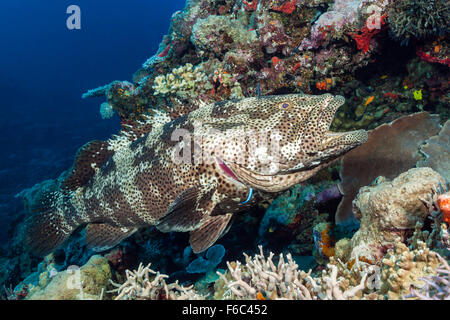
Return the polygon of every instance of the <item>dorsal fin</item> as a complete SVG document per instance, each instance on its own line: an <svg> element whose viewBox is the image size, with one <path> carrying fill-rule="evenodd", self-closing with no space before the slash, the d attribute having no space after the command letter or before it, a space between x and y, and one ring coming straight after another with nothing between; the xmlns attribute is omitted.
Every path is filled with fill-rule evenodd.
<svg viewBox="0 0 450 320"><path fill-rule="evenodd" d="M223 215L212 216L200 227L190 232L190 244L192 249L194 253L199 253L204 251L214 244L217 239L225 233L228 229L227 227L232 217L231 213Z"/></svg>
<svg viewBox="0 0 450 320"><path fill-rule="evenodd" d="M95 168L101 168L107 161L113 153L109 148L109 143L105 141L94 140L87 143L80 148L77 153L71 170L66 179L62 182L61 187L63 189L72 191L85 185L95 173Z"/></svg>
<svg viewBox="0 0 450 320"><path fill-rule="evenodd" d="M199 99L191 99L188 101L184 99L170 97L171 105L166 107L165 109L171 120L178 118L207 105L205 102Z"/></svg>
<svg viewBox="0 0 450 320"><path fill-rule="evenodd" d="M167 123L171 121L170 115L166 112L158 110L152 110L152 115L141 114L141 120L123 120L121 124L123 128L118 135L113 135L108 141L110 150L117 151L125 146L129 146L132 142L157 129L161 127Z"/></svg>
<svg viewBox="0 0 450 320"><path fill-rule="evenodd" d="M166 112L158 110L152 110L150 115L144 114L140 114L141 120L123 120L122 123L123 131L130 135L133 141L138 139L157 128L164 125L172 120L170 116Z"/></svg>

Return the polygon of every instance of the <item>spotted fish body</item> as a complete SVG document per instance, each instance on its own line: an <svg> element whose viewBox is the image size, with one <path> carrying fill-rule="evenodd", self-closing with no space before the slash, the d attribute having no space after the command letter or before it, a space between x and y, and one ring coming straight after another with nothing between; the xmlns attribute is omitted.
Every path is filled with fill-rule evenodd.
<svg viewBox="0 0 450 320"><path fill-rule="evenodd" d="M327 94L318 96L293 94L289 95L251 98L227 101L201 106L193 112L170 121L167 115L160 114L106 142L96 141L85 146L79 152L70 175L63 183L48 211L32 216L27 223L26 241L33 252L42 255L52 251L65 241L76 228L86 224L86 242L89 247L101 251L112 247L139 229L154 225L162 232L190 232L190 243L194 252L203 252L228 230L233 215L248 208L263 197L269 197L307 179L349 151L367 140L367 134L364 130L342 133L333 133L328 131L336 110L344 103L344 98Z"/></svg>

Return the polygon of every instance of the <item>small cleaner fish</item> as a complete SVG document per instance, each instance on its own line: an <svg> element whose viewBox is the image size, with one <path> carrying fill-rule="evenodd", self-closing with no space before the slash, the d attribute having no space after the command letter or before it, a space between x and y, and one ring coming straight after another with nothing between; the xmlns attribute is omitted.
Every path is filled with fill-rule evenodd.
<svg viewBox="0 0 450 320"><path fill-rule="evenodd" d="M171 120L167 113L159 112L133 124L107 141L91 141L79 150L71 170L58 191L53 194L51 203L47 209L32 215L26 220L24 241L29 250L37 255L45 255L55 250L79 227L86 226L85 234L87 246L96 251L103 251L115 246L141 228L153 226L163 232L190 232L190 246L196 254L208 249L216 240L227 232L236 213L247 209L258 201L275 196L280 192L307 179L368 139L365 130L339 133L329 131L335 112L345 101L343 97L329 94L318 95L290 94L274 96L261 96L200 105L196 110Z"/></svg>

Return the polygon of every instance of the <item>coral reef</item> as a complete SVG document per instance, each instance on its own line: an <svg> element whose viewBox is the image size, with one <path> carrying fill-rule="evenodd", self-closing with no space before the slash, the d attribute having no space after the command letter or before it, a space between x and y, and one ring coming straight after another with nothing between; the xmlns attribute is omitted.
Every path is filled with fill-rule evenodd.
<svg viewBox="0 0 450 320"><path fill-rule="evenodd" d="M307 186L297 185L276 198L267 209L263 218L260 224L259 235L261 238L268 237L267 233L272 233L282 226L287 226L294 223L296 218L302 212L299 210L306 211L307 204L312 200L315 191L313 186Z"/></svg>
<svg viewBox="0 0 450 320"><path fill-rule="evenodd" d="M363 256L373 261L379 260L384 254L387 248L392 247L399 236L402 241L406 240L407 232L413 230L418 222L423 223L428 213L421 200L429 197L440 185L445 184L445 180L436 172L429 168L413 168L395 178L391 181L383 177L378 178L376 184L361 188L356 198L353 202L353 211L355 215L361 222L361 226L352 239L352 258Z"/></svg>
<svg viewBox="0 0 450 320"><path fill-rule="evenodd" d="M204 56L210 53L220 55L229 51L242 47L248 47L257 41L257 34L255 30L249 30L242 20L238 19L231 19L227 16L211 15L204 19L198 19L192 29L191 42L196 48L199 56Z"/></svg>
<svg viewBox="0 0 450 320"><path fill-rule="evenodd" d="M40 273L32 275L26 279L19 286L15 288L15 292L21 292L25 287L27 293L26 300L97 300L103 298L104 291L109 285L109 280L112 276L111 270L107 260L103 256L93 255L83 267L73 266L62 272L57 272L53 264L50 260L44 271Z"/></svg>
<svg viewBox="0 0 450 320"><path fill-rule="evenodd" d="M404 298L411 298L421 300L450 300L450 268L449 264L445 259L438 255L438 258L441 264L436 270L437 275L429 275L418 279L426 283L423 285L416 289L415 288L411 289L411 293Z"/></svg>
<svg viewBox="0 0 450 320"><path fill-rule="evenodd" d="M427 42L422 46L417 48L416 53L421 60L432 63L438 63L450 67L450 60L449 55L450 51L449 44L449 40L445 37L440 37L435 40Z"/></svg>
<svg viewBox="0 0 450 320"><path fill-rule="evenodd" d="M312 28L310 38L303 40L300 48L310 49L325 45L331 40L336 40L341 38L347 32L354 37L359 49L365 53L368 51L371 38L374 34L378 33L384 23L381 13L384 9L385 5L382 1L336 0L332 5L331 9L321 15L315 22ZM362 24L367 24L360 30L357 28ZM364 48L360 47L362 42L364 42Z"/></svg>
<svg viewBox="0 0 450 320"><path fill-rule="evenodd" d="M337 0L332 9L324 13L325 1L304 2L263 0L250 2L230 1L221 3L203 0L192 2L188 2L185 9L174 14L169 32L164 38L157 53L144 64L134 75L134 87L130 88L130 84L117 82L88 92L83 97L97 96L103 92L108 96L108 102L118 111L120 116L128 118L139 113L144 112L153 106L163 105L173 95L179 95L178 85L190 92L190 97L210 102L237 97L256 96L258 85L261 94L266 95L283 91L312 93L322 90L330 90L349 81L348 76L369 63L370 55L365 49L355 55L352 47L339 45L341 40L353 36L358 46L363 42L370 43L371 51L376 51L374 34L382 32L382 28L372 28L370 33L363 30L361 24L371 17L370 5L376 4L381 10L385 7L381 1L353 1ZM186 83L175 81L179 75L174 75L172 71L187 67L186 65L197 66L208 78L200 77L201 81L193 81L189 78ZM124 86L125 97L111 94L112 86ZM322 46L320 50L310 50L317 47L317 41ZM175 82L175 89L171 86L168 82ZM312 41L315 45L306 45ZM325 37L328 41L320 41ZM311 21L315 22L311 28Z"/></svg>
<svg viewBox="0 0 450 320"><path fill-rule="evenodd" d="M369 132L369 139L365 144L358 148L353 150L343 157L340 174L342 182L339 185L343 197L336 213L336 221L339 223L351 218L351 203L354 198L361 187L369 185L373 180L379 176L383 176L391 180L401 173L413 167L420 158L418 151L420 145L424 143L426 139L437 134L440 129L437 116L422 112L400 118L391 123L380 126Z"/></svg>
<svg viewBox="0 0 450 320"><path fill-rule="evenodd" d="M198 90L200 87L206 90L209 88L204 88L204 84L207 80L207 76L201 71L201 67L196 67L194 68L192 64L188 63L186 65L173 69L171 73L166 75L159 76L155 78L155 83L153 87L156 95L161 95L174 94L186 97L194 94L194 90ZM199 84L203 82L203 87ZM212 85L211 87L209 89L212 89Z"/></svg>
<svg viewBox="0 0 450 320"><path fill-rule="evenodd" d="M168 284L165 280L168 276L155 271L150 268L151 264L144 267L141 263L138 269L132 272L133 271L126 270L126 281L122 285L111 283L117 288L109 292L114 293L118 293L114 300L195 300L203 299L205 298L193 291L191 286L186 288L178 284L178 281Z"/></svg>
<svg viewBox="0 0 450 320"><path fill-rule="evenodd" d="M244 267L239 261L235 263L227 263L228 269L227 274L220 274L221 279L216 282L216 293L223 295L214 298L227 299L256 299L261 300L272 299L317 300L347 300L352 298L364 288L367 275L363 276L359 285L355 286L344 291L340 287L340 280L337 279L338 271L336 266L330 264L328 272L324 272L321 278L313 279L309 273L298 270L298 266L293 260L290 254L286 254L286 259L280 254L277 266L273 261L274 254L272 253L266 258L260 245L259 250L260 252L253 257L244 254L246 262ZM220 290L221 285L224 289Z"/></svg>
<svg viewBox="0 0 450 320"><path fill-rule="evenodd" d="M374 127L408 112L423 110L446 112L445 94L448 90L448 74L434 67L423 74L405 74L405 70L398 67L399 60L416 65L420 59L412 59L416 54L425 61L446 64L447 40L441 37L430 38L429 42L392 54L391 43L387 41L387 31L399 16L408 16L408 1L391 2L378 0L294 1L240 1L228 0L220 3L208 0L188 2L185 9L174 14L168 34L164 37L156 54L145 62L142 68L133 75L133 83L117 81L90 91L83 97L106 95L109 103L116 110L123 121L139 119L141 114L172 105L174 97L189 98L188 104L193 101L216 102L228 99L292 92L316 93L327 92L338 93L348 97L348 103L336 116L335 127L341 129ZM193 71L201 72L200 76L184 80L173 72L193 65ZM442 7L443 1L434 1L430 6ZM413 92L420 92L422 96L418 101ZM427 1L413 1L418 7ZM448 8L439 12L445 16Z"/></svg>
<svg viewBox="0 0 450 320"><path fill-rule="evenodd" d="M318 174L319 178L315 183L301 184L297 185L283 193L273 200L267 209L260 223L258 234L259 243L273 250L278 250L285 245L291 243L288 248L294 256L302 255L310 255L314 246L314 241L313 230L314 226L323 222L327 219L328 215L319 213L317 207L326 207L331 202L342 197L335 183L329 180L333 172L338 170L333 168L329 170L325 169L322 173L323 177Z"/></svg>
<svg viewBox="0 0 450 320"><path fill-rule="evenodd" d="M397 1L392 1L388 7L389 24L390 32L393 38L405 44L414 39L422 39L433 36L439 36L446 35L450 29L450 9L446 0L399 0Z"/></svg>
<svg viewBox="0 0 450 320"><path fill-rule="evenodd" d="M83 232L79 232L60 249L42 261L32 257L22 249L23 217L42 211L71 172L63 173L58 179L45 181L16 195L24 201L24 214L18 215L14 226L16 235L0 262L0 281L7 286L6 299L116 299L121 300L212 299L448 299L450 243L449 230L449 118L449 6L445 0L387 0L243 0L188 0L185 9L174 13L168 33L164 36L156 53L145 62L129 81L118 81L84 92L83 98L107 97L100 107L101 118L108 119L118 113L124 133L114 142L112 149L142 136L152 128L192 111L202 104L249 97L295 93L320 94L328 92L346 97L346 102L337 112L331 127L333 131L371 129L368 142L345 156L340 167L341 181L337 187L339 166L317 173L324 179L311 179L284 192L272 201L260 200L257 208L237 217L228 237L220 240L226 248L227 265L227 270L215 273L225 254L223 245L212 246L206 255L196 256L184 247L188 240L185 235L159 233L155 228L139 231L103 256L94 256L85 246ZM263 244L265 249L282 254L265 256L261 246L254 256L256 244ZM63 187L68 190L80 181L69 178ZM243 263L237 261L243 251L250 252ZM87 174L96 168L80 167ZM342 191L343 198L333 218Z"/></svg>
<svg viewBox="0 0 450 320"><path fill-rule="evenodd" d="M417 164L418 167L430 167L441 174L447 181L450 181L450 120L447 120L443 127L437 136L433 136L427 140L424 145L420 146L420 152L425 155L425 160L419 160Z"/></svg>
<svg viewBox="0 0 450 320"><path fill-rule="evenodd" d="M441 260L438 258L438 254L430 250L423 242L419 242L418 247L411 251L406 245L400 242L396 242L394 248L390 249L382 260L380 293L385 295L390 299L400 299L404 295L410 292L412 288L422 287L424 284L422 277L435 274Z"/></svg>
<svg viewBox="0 0 450 320"><path fill-rule="evenodd" d="M313 253L315 257L317 262L321 264L325 264L326 259L330 257L335 255L335 241L332 235L332 224L328 222L322 222L315 225L313 229L313 234L314 244L315 244Z"/></svg>
<svg viewBox="0 0 450 320"><path fill-rule="evenodd" d="M112 107L109 103L105 102L101 104L100 109L100 114L103 120L104 119L111 119L114 115L114 111Z"/></svg>

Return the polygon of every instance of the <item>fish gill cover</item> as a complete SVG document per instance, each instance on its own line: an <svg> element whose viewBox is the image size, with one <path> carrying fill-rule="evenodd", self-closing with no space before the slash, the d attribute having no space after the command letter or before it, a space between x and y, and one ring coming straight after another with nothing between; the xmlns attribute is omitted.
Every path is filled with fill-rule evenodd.
<svg viewBox="0 0 450 320"><path fill-rule="evenodd" d="M121 50L133 50L146 57L131 78L128 74L134 67L127 66L122 80L116 80L127 62L136 64L136 56L124 55L104 71L91 62L93 57L106 58L98 52L81 60L97 71L82 92L83 101L99 114L95 123L111 123L120 119L121 130L108 130L116 135L108 139L94 135L82 137L73 163L56 169L47 180L17 194L26 205L10 231L14 235L5 248L0 278L6 284L5 299L314 299L448 299L449 220L448 196L448 144L445 139L449 113L448 6L444 1L276 0L188 0L184 9L171 14L169 31L156 46L134 33L113 37ZM85 18L76 17L77 7L67 11L73 34L92 40L91 25L77 29ZM77 264L80 286L68 287L63 284L74 271ZM151 12L134 12L131 6L127 16L151 21ZM88 16L95 10L80 1L78 8ZM215 251L219 258L210 260Z"/></svg>

